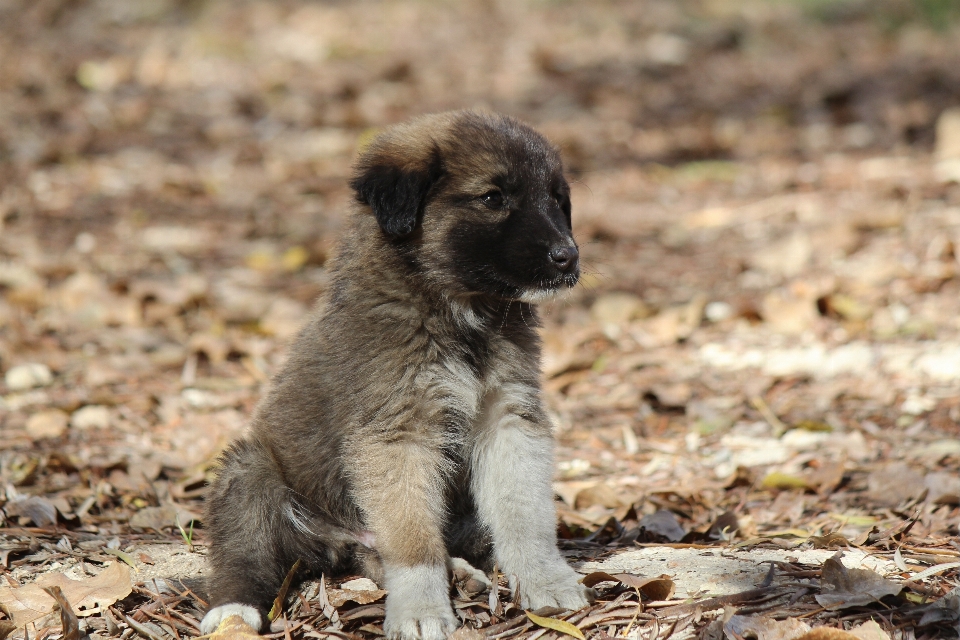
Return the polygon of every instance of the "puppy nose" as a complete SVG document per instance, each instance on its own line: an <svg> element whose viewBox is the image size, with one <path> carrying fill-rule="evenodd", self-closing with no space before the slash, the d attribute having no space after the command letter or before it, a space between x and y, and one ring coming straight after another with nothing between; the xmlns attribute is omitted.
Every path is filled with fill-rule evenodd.
<svg viewBox="0 0 960 640"><path fill-rule="evenodd" d="M577 266L579 254L578 249L574 246L566 246L552 249L549 253L550 257L557 269L565 273L573 271Z"/></svg>

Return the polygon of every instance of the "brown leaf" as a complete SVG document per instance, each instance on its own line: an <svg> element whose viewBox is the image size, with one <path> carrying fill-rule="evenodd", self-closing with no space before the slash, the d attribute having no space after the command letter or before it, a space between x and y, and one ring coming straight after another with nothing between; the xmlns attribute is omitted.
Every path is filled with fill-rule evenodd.
<svg viewBox="0 0 960 640"><path fill-rule="evenodd" d="M51 526L56 524L56 507L48 500L39 496L31 496L11 501L3 508L8 517L19 516L27 518L39 527Z"/></svg>
<svg viewBox="0 0 960 640"><path fill-rule="evenodd" d="M60 612L63 640L79 640L80 636L79 621L59 586L44 587L44 591L56 600Z"/></svg>
<svg viewBox="0 0 960 640"><path fill-rule="evenodd" d="M287 593L298 569L301 564L301 560L297 559L288 572L279 589L268 615L268 619L272 622L277 619L281 612L282 612Z"/></svg>
<svg viewBox="0 0 960 640"><path fill-rule="evenodd" d="M664 539L669 542L676 542L682 539L686 533L680 525L676 517L671 511L665 510L659 510L651 514L644 516L638 523L638 528L647 535L641 535L640 538L644 541L658 541L657 537Z"/></svg>
<svg viewBox="0 0 960 640"><path fill-rule="evenodd" d="M640 593L651 600L658 601L668 600L673 595L675 588L673 580L665 574L655 578L648 578L644 579L628 574L614 574L618 580L625 585L638 589Z"/></svg>
<svg viewBox="0 0 960 640"><path fill-rule="evenodd" d="M796 619L790 619L779 621L769 617L733 615L722 627L727 638L743 638L750 637L759 640L791 640L798 635L811 630L808 624Z"/></svg>
<svg viewBox="0 0 960 640"><path fill-rule="evenodd" d="M825 549L852 546L851 542L841 534L835 532L821 536L809 536L808 541L814 544L814 548L821 549Z"/></svg>
<svg viewBox="0 0 960 640"><path fill-rule="evenodd" d="M818 603L826 609L836 609L867 605L877 601L886 596L894 596L900 593L902 586L885 579L873 571L866 569L848 569L841 563L842 551L838 553L824 562L821 572L821 594L815 596Z"/></svg>
<svg viewBox="0 0 960 640"><path fill-rule="evenodd" d="M589 573L579 581L585 586L591 588L600 583L605 582L620 582L619 579L608 573L601 571Z"/></svg>
<svg viewBox="0 0 960 640"><path fill-rule="evenodd" d="M625 573L614 574L598 571L589 574L581 579L581 583L588 587L592 587L602 582L619 582L625 586L637 589L646 597L651 600L661 601L669 599L673 594L675 587L672 579L666 575L654 578L645 578Z"/></svg>
<svg viewBox="0 0 960 640"><path fill-rule="evenodd" d="M54 599L44 591L44 587L57 586L71 603L75 614L82 617L98 613L121 598L126 597L132 590L129 568L119 562L114 562L98 575L87 580L79 581L70 579L61 573L48 574L40 578L34 583L19 588L5 587L0 589L0 605L11 619L15 626L19 627L50 614L53 610Z"/></svg>
<svg viewBox="0 0 960 640"><path fill-rule="evenodd" d="M707 536L712 539L717 540L723 539L728 541L739 529L739 522L736 514L732 511L726 511L719 516L711 525L707 532Z"/></svg>
<svg viewBox="0 0 960 640"><path fill-rule="evenodd" d="M381 589L375 590L362 590L340 589L329 588L327 591L327 596L331 605L336 608L340 607L346 602L351 601L361 605L369 604L377 601L386 596L387 592Z"/></svg>

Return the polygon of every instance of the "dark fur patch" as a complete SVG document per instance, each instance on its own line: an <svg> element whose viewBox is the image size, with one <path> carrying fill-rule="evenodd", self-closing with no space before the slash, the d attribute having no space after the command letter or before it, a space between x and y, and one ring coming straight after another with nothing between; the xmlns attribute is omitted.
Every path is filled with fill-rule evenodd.
<svg viewBox="0 0 960 640"><path fill-rule="evenodd" d="M426 199L431 189L443 172L440 154L435 149L426 165L419 168L400 167L394 164L372 164L358 167L358 173L349 184L355 190L358 201L371 207L382 230L389 236L398 238L410 235L421 219Z"/></svg>

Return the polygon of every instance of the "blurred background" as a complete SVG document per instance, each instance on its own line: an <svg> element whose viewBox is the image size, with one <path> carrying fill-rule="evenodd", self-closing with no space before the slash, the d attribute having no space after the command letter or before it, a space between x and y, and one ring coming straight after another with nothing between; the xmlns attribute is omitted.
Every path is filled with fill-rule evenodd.
<svg viewBox="0 0 960 640"><path fill-rule="evenodd" d="M892 506L917 503L925 510L915 535L956 534L960 488L960 4L955 0L400 0L396 2L188 0L0 0L0 392L0 486L6 486L8 522L31 521L14 503L29 494L57 507L52 519L94 531L174 530L170 504L197 513L211 457L236 433L284 356L284 344L328 283L327 265L352 198L346 184L355 150L381 128L421 113L467 107L500 110L530 122L561 147L573 187L574 220L586 267L582 287L543 309L546 388L561 438L559 488L569 523L590 528L633 504L643 513L667 503L641 499L660 490L682 508L684 527L706 524L726 505L741 505L741 527L807 525L812 532L839 526L829 513L857 513L842 522L851 538L891 515Z"/></svg>

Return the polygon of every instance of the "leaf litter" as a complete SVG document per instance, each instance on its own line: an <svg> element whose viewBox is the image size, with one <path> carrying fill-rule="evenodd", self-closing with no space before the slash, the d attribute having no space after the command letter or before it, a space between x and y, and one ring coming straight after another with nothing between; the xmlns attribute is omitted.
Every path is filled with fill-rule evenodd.
<svg viewBox="0 0 960 640"><path fill-rule="evenodd" d="M741 636L940 638L957 634L960 500L960 217L957 22L928 3L635 3L391 3L373 10L364 3L14 2L0 6L4 73L0 74L0 502L0 636L46 638L65 633L44 586L58 586L90 638L192 639L205 609L202 498L217 452L240 433L305 312L329 284L327 263L351 197L345 185L353 152L378 128L422 112L482 104L526 118L559 144L571 173L576 227L584 264L583 285L542 311L547 404L556 425L561 550L594 584L599 600L581 612L530 612L572 625L591 639ZM270 632L277 638L373 638L382 634L383 590L351 587L348 575L289 587ZM490 593L480 584L453 584L464 636L560 638L518 609L499 575ZM29 623L15 593L42 615Z"/></svg>

